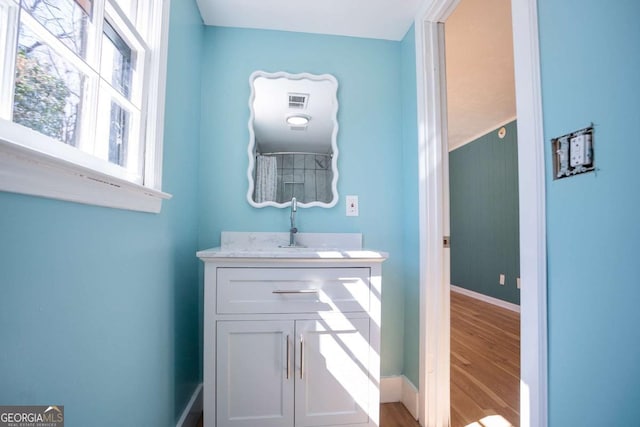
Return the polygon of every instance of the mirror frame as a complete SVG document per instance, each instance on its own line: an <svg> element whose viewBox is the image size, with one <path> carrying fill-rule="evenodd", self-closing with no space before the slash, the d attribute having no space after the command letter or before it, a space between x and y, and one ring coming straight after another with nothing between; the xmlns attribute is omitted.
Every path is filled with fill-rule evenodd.
<svg viewBox="0 0 640 427"><path fill-rule="evenodd" d="M258 70L252 73L249 79L249 83L251 91L249 102L250 115L248 123L249 135L249 142L247 151L249 162L247 173L249 184L247 195L247 199L250 205L257 208L262 208L267 206L271 206L279 208L285 208L291 206L291 201L280 203L269 201L257 203L253 199L253 195L255 187L254 173L255 165L255 150L254 111L253 106L255 95L254 80L260 77L270 79L285 78L293 80L297 80L306 79L314 81L328 81L335 87L334 98L334 108L330 115L332 115L333 129L331 139L331 145L333 153L331 160L331 166L333 174L332 182L331 186L333 197L329 203L325 202L315 201L307 203L298 202L297 207L315 207L330 208L335 206L339 199L337 184L339 175L337 162L338 158L337 136L339 127L337 119L338 107L338 83L336 78L330 74L324 74L318 75L307 73L303 73L293 74L283 71L272 73Z"/></svg>

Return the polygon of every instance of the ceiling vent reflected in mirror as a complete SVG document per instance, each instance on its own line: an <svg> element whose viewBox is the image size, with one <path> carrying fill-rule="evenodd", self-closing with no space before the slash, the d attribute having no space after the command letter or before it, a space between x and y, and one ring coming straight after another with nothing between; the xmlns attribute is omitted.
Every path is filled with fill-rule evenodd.
<svg viewBox="0 0 640 427"><path fill-rule="evenodd" d="M307 101L309 96L308 94L290 93L289 92L288 97L289 101L288 102L290 109L306 109L307 105Z"/></svg>

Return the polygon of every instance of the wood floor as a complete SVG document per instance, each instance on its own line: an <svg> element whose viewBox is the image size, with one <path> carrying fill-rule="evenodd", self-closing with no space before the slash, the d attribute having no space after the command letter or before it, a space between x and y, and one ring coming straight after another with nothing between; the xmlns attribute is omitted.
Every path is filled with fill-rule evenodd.
<svg viewBox="0 0 640 427"><path fill-rule="evenodd" d="M519 427L519 374L520 346L519 331L520 325L519 314L457 293L452 291L451 296L451 427ZM418 423L401 403L381 404L381 427L419 427ZM202 427L202 417L197 426Z"/></svg>
<svg viewBox="0 0 640 427"><path fill-rule="evenodd" d="M519 314L451 291L451 427L510 426L519 427L519 404L520 344L519 333L520 325Z"/></svg>

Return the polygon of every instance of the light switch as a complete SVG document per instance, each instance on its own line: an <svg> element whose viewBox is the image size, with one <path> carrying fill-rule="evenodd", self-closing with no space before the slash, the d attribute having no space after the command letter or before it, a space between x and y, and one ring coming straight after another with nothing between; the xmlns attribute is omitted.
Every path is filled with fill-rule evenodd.
<svg viewBox="0 0 640 427"><path fill-rule="evenodd" d="M505 274L500 274L499 277L499 284L503 286L505 285Z"/></svg>
<svg viewBox="0 0 640 427"><path fill-rule="evenodd" d="M347 195L346 198L346 216L359 216L358 196L356 195Z"/></svg>

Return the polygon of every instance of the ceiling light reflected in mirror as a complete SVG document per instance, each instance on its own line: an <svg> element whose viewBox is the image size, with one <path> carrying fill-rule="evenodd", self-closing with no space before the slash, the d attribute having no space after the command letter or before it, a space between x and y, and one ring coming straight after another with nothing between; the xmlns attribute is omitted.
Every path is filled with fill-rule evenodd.
<svg viewBox="0 0 640 427"><path fill-rule="evenodd" d="M299 115L292 115L287 117L286 121L289 126L298 127L306 127L310 120L310 116L301 115L297 114Z"/></svg>

